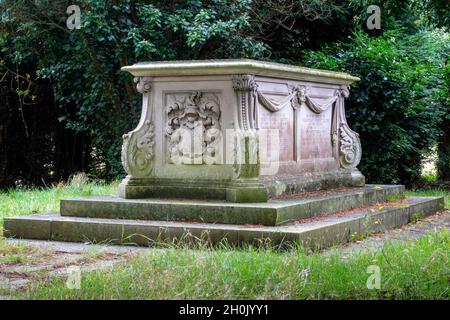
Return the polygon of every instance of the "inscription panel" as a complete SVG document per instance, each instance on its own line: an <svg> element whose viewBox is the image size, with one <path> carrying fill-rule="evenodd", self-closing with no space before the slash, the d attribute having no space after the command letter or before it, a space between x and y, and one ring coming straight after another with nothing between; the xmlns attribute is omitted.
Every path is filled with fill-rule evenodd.
<svg viewBox="0 0 450 320"><path fill-rule="evenodd" d="M271 149L276 147L279 151L279 157L280 161L294 161L294 145L295 141L294 136L294 110L290 107L286 107L276 112L272 112L259 105L260 129L279 129L279 144L274 146L270 146L270 139L268 139L268 144L267 149L268 154L274 154Z"/></svg>
<svg viewBox="0 0 450 320"><path fill-rule="evenodd" d="M299 152L300 159L310 159L329 158L333 157L331 134L332 108L331 107L319 114L314 113L308 107L302 107L299 116L300 140L300 154Z"/></svg>

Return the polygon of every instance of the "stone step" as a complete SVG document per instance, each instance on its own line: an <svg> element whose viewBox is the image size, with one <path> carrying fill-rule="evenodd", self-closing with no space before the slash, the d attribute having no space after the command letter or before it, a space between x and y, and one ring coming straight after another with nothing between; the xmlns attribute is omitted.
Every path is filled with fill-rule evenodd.
<svg viewBox="0 0 450 320"><path fill-rule="evenodd" d="M265 203L233 203L222 201L162 199L123 199L116 196L96 196L62 200L60 210L62 216L120 219L171 221L182 221L231 224L257 224L269 226L274 226L302 219L370 205L374 203L389 201L403 195L404 186L398 185L367 185L363 188L355 188L322 192L315 192L294 196L287 197L283 199L272 199Z"/></svg>
<svg viewBox="0 0 450 320"><path fill-rule="evenodd" d="M218 244L225 240L228 244L239 245L250 243L255 244L270 241L272 245L300 243L310 248L323 248L333 245L347 242L362 235L382 231L403 225L415 219L428 216L443 208L445 203L443 197L409 197L400 204L363 211L352 210L334 215L323 216L312 221L305 220L278 226L244 225L178 222L172 221L154 221L86 218L63 216L56 214L42 214L5 218L4 225L4 234L8 237L62 241L119 244L130 244L144 246L154 245L163 242L177 243L177 241L192 243L200 238L212 244Z"/></svg>

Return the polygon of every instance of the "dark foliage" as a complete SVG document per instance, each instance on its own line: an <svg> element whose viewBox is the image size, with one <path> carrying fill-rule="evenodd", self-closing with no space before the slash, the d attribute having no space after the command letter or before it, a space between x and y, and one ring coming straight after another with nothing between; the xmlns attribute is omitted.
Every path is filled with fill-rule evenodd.
<svg viewBox="0 0 450 320"><path fill-rule="evenodd" d="M420 159L435 142L440 141L441 173L448 172L448 130L443 122L443 104L448 103L443 96L441 76L442 48L422 46L421 38L414 38L416 34L433 34L446 35L444 30L429 32L432 28L445 26L447 20L441 16L447 9L445 2L428 0L378 1L382 9L382 30L365 31L370 37L352 33L365 27L366 8L377 1L263 0L161 1L155 0L78 0L82 14L82 29L66 29L66 8L72 1L54 0L2 0L0 4L0 175L1 187L9 187L19 183L37 185L47 184L67 178L73 172L84 171L101 178L112 178L123 175L120 159L121 135L134 127L139 117L139 98L134 90L130 76L120 71L120 67L140 61L223 58L257 58L297 64L304 63L330 69L345 70L364 79L354 89L349 105L350 121L356 131L361 132L365 150L362 170L373 181L412 183L418 176ZM388 52L380 57L370 55L363 46L365 40L380 44L379 50L387 48ZM389 42L388 30L399 30L408 41ZM302 60L304 50L311 50L307 60ZM426 58L429 53L433 57L429 62ZM410 54L414 61L406 61ZM393 60L400 59L400 65Z"/></svg>

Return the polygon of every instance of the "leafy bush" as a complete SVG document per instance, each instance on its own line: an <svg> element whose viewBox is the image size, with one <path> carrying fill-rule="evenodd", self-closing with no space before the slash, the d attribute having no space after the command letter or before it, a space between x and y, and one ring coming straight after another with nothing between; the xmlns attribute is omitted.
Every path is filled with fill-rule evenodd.
<svg viewBox="0 0 450 320"><path fill-rule="evenodd" d="M438 159L437 166L438 176L440 180L445 181L450 181L450 95L447 90L447 96L443 98L444 103L447 107L447 113L442 122L441 126L443 133L439 139L438 150ZM445 78L445 86L449 91L450 85L450 64L448 61L444 70Z"/></svg>
<svg viewBox="0 0 450 320"><path fill-rule="evenodd" d="M305 55L305 63L311 67L335 70L344 70L362 79L353 85L350 97L347 102L347 113L351 127L360 134L363 150L363 156L360 168L370 182L379 183L404 183L411 186L418 178L420 173L420 165L423 155L429 152L438 137L442 135L442 121L448 113L448 105L446 101L449 95L443 70L450 45L448 33L439 30L432 32L421 32L411 35L407 34L401 30L392 30L378 37L371 37L362 32L355 32L350 43L336 43L316 52L308 51Z"/></svg>

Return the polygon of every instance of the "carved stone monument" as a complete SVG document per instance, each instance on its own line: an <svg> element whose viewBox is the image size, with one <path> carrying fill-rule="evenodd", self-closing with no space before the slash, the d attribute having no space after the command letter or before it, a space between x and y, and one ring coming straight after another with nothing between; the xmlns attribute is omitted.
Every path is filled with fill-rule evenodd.
<svg viewBox="0 0 450 320"><path fill-rule="evenodd" d="M11 237L68 241L99 242L123 244L153 245L160 242L191 241L205 240L215 245L225 240L232 245L247 243L259 244L270 238L270 244L299 243L314 249L348 241L362 234L381 231L407 223L417 215L427 216L444 207L443 197L410 197L403 200L404 186L365 185L364 176L356 169L361 157L361 147L358 135L347 126L344 104L351 82L359 79L346 74L250 60L214 60L141 63L122 68L133 75L138 91L142 96L142 115L136 128L123 136L122 162L128 175L120 184L119 195L92 196L61 200L60 212L4 218L4 236ZM378 205L376 211L368 205L402 199L400 205ZM338 216L329 214L350 210ZM325 193L313 191L333 188Z"/></svg>
<svg viewBox="0 0 450 320"><path fill-rule="evenodd" d="M340 187L359 187L364 185L364 176L356 169L361 157L361 145L357 134L348 127L345 115L344 100L348 97L350 84L358 79L347 74L251 60L211 60L140 63L122 68L132 74L138 90L142 95L142 114L138 127L123 136L122 162L128 175L121 184L119 194L123 198L185 198L226 200L232 202L264 202L273 197L301 192Z"/></svg>

